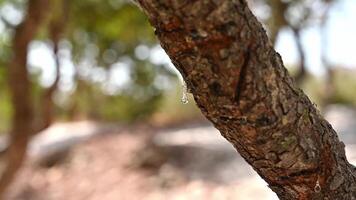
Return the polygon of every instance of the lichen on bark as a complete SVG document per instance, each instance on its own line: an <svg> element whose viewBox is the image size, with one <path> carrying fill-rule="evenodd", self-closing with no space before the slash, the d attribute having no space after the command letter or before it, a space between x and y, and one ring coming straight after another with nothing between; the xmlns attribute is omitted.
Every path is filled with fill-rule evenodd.
<svg viewBox="0 0 356 200"><path fill-rule="evenodd" d="M183 76L198 105L202 112L268 184L271 189L282 199L351 199L356 197L355 174L353 167L347 161L344 150L344 146L331 126L319 113L305 94L297 87L285 68L280 56L273 48L262 26L251 12L245 0L136 0L147 15L162 46L170 57L173 63ZM321 191L315 192L316 183L320 183Z"/></svg>

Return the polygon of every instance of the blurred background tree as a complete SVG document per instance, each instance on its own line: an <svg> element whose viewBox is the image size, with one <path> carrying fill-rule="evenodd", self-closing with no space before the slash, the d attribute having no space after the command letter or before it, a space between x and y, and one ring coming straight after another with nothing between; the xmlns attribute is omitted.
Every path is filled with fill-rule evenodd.
<svg viewBox="0 0 356 200"><path fill-rule="evenodd" d="M165 62L161 61L162 52L158 47L151 28L143 14L133 5L126 1L121 0L89 1L67 1L57 0L51 2L51 12L41 27L39 32L30 45L29 60L29 70L32 77L34 96L36 107L36 115L38 122L47 127L51 120L49 115L55 115L63 119L83 118L108 119L130 121L148 116L154 112L162 96L162 92L170 88L175 88L176 72ZM11 25L4 27L2 34L2 52L1 60L5 63L8 59L5 46L10 51L11 30L18 22L12 22L12 18L3 12L3 23ZM11 9L12 14L22 18L27 1L2 1L3 8ZM36 51L41 52L45 51L49 58L37 59L32 63L31 58ZM6 73L5 67L3 63L2 73ZM3 98L4 107L8 108L4 102L9 101ZM3 131L7 126L4 119ZM3 113L5 119L10 114ZM54 106L54 112L48 111ZM44 120L48 122L40 122Z"/></svg>
<svg viewBox="0 0 356 200"><path fill-rule="evenodd" d="M1 78L0 79L2 90L0 99L1 115L0 131L7 132L11 130L11 141L6 154L13 157L11 152L22 152L20 155L24 154L28 140L34 134L48 127L54 120L79 120L80 119L102 120L103 121L132 122L150 117L163 102L163 92L171 89L177 89L176 73L170 65L166 55L163 54L154 37L153 31L142 12L136 6L125 0L97 0L80 1L51 0L47 9L44 4L48 1L1 0L1 22L2 26L0 60L1 70ZM23 156L17 156L15 160L8 159L11 167L4 171L0 183L0 194L20 164ZM166 56L166 61L162 62L161 57ZM8 77L10 84L6 84ZM14 141L23 141L21 144ZM40 17L41 22L35 17ZM22 53L24 50L28 56ZM6 76L10 72L10 76Z"/></svg>
<svg viewBox="0 0 356 200"><path fill-rule="evenodd" d="M153 32L144 15L133 5L128 1L123 0L87 1L75 1L57 0L52 2L51 12L46 18L35 38L30 42L28 67L31 77L33 96L36 106L36 121L46 127L52 121L51 116L58 120L91 118L95 119L129 121L148 117L156 111L164 99L164 93L170 90L180 90L175 71L159 47L154 37ZM299 61L295 66L291 66L291 72L294 73L298 82L310 92L317 102L321 102L323 91L317 89L321 82L312 78L302 81L307 75L308 69L314 66L307 66L305 47L303 47L302 36L310 26L318 26L322 29L327 23L328 13L333 4L337 4L337 0L322 0L312 3L306 0L294 1L270 0L254 0L251 4L269 32L272 42L277 45L279 32L291 32L294 37L295 43L299 56ZM8 0L1 0L1 50L0 55L2 92L1 99L1 124L0 129L3 133L8 129L12 110L9 101L6 84L6 63L11 53L11 40L14 27L23 20L27 1L21 0L12 1ZM336 96L330 95L331 103L338 102L353 103L353 96L340 91L338 84L335 84ZM329 70L328 60L323 58L324 66ZM37 58L42 53L44 57Z"/></svg>

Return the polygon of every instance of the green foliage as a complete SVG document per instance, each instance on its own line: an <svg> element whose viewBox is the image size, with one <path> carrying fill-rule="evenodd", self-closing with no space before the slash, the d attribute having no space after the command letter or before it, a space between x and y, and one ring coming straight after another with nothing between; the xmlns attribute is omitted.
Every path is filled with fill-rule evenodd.
<svg viewBox="0 0 356 200"><path fill-rule="evenodd" d="M324 103L335 104L343 104L356 106L356 95L355 91L356 87L356 72L354 71L341 68L337 68L334 72L334 76L333 87L335 88L326 88L326 82L325 78L321 79L313 76L312 75L308 75L302 86L303 89L312 101L319 105ZM327 102L323 102L327 96L330 96Z"/></svg>
<svg viewBox="0 0 356 200"><path fill-rule="evenodd" d="M7 86L6 75L6 71L3 65L0 65L0 134L1 134L9 130L10 124L11 122L12 110L9 92Z"/></svg>
<svg viewBox="0 0 356 200"><path fill-rule="evenodd" d="M334 94L331 98L330 103L344 104L356 106L356 92L355 94L356 88L356 75L355 71L348 70L344 70L340 69L341 70L336 70L335 75L334 84L335 82L335 90Z"/></svg>
<svg viewBox="0 0 356 200"><path fill-rule="evenodd" d="M133 84L134 87L130 86L126 91L121 91L115 95L109 95L104 93L97 85L93 85L82 80L78 84L76 92L71 97L72 101L75 105L75 112L81 117L87 117L95 119L113 121L121 121L130 122L144 119L151 115L159 106L161 102L162 93L152 86L143 87Z"/></svg>
<svg viewBox="0 0 356 200"><path fill-rule="evenodd" d="M108 83L94 83L84 76L80 76L82 80L78 80L77 87L75 94L73 94L77 112L80 112L86 116L110 120L118 120L131 121L137 119L141 119L153 113L158 106L163 91L157 87L154 83L158 75L167 75L165 68L153 66L148 60L140 60L135 57L135 48L139 45L146 44L148 47L157 44L152 29L143 13L135 6L127 1L123 0L90 0L86 1L74 0L69 2L69 18L67 26L66 36L72 47L72 54L75 64L90 60L90 62L104 68L109 73L111 66L124 57L128 58L133 62L130 65L130 84L120 89L120 92L113 94L108 94L103 91L101 85ZM94 98L97 105L92 105ZM110 54L110 59L106 58L108 53Z"/></svg>
<svg viewBox="0 0 356 200"><path fill-rule="evenodd" d="M153 41L152 29L149 25L143 13L138 10L135 6L124 1L117 1L120 2L117 6L112 6L111 1L107 0L93 1L95 0L87 1L75 0L70 2L71 3L70 22L70 32L79 28L85 31L94 34L98 37L98 41L105 40L111 43L117 40L121 40L128 44L135 44L139 41L144 43Z"/></svg>
<svg viewBox="0 0 356 200"><path fill-rule="evenodd" d="M106 99L104 103L100 105L100 110L101 119L112 121L116 121L118 120L125 121L129 122L144 119L151 115L160 105L161 94L159 92L154 96L149 97L151 98L145 99L135 98L131 96L123 95L112 96Z"/></svg>
<svg viewBox="0 0 356 200"><path fill-rule="evenodd" d="M321 105L323 102L324 94L324 90L323 90L325 83L323 79L321 78L316 77L310 74L308 74L305 78L305 79L301 85L301 87L306 94L307 94L311 101L318 105Z"/></svg>
<svg viewBox="0 0 356 200"><path fill-rule="evenodd" d="M75 67L75 76L70 78L75 86L70 92L60 91L61 98L66 99L66 103L57 105L57 111L63 116L69 116L73 112L82 117L87 117L102 120L119 121L132 121L146 119L155 113L161 117L174 121L198 118L202 116L191 99L191 103L183 106L180 101L181 95L181 86L178 82L175 75L164 66L156 66L147 59L136 55L135 50L140 45L150 48L157 44L152 29L143 13L134 5L127 0L50 0L51 6L48 18L42 26L36 39L47 42L51 39L49 35L49 26L51 21L58 19L63 15L69 15L63 27L65 31L61 38L68 44L64 49L69 51L71 61ZM4 32L0 33L0 132L8 127L12 111L6 81L6 64L11 54L11 37L13 32L7 27ZM99 81L93 81L89 74L95 73L94 68L104 69L107 77L114 65L119 62L123 63L129 60L125 64L129 66L128 83L119 87L113 92L106 91L104 86L110 82L109 77ZM352 89L356 87L352 77L342 75L341 78L335 78L337 87L333 102L355 104L356 97ZM314 102L321 102L323 93L322 86L323 82L310 76L303 85L306 91L312 98ZM32 92L36 105L33 110L41 110L41 96L45 88L39 84L39 74L31 74L33 84ZM24 10L27 0L0 0L0 6L10 3L19 10ZM175 83L169 90L158 80L163 77ZM61 7L64 2L68 3L66 13L61 12Z"/></svg>
<svg viewBox="0 0 356 200"><path fill-rule="evenodd" d="M75 0L70 2L70 10L68 24L67 34L73 46L73 53L76 59L80 59L87 44L91 43L96 45L99 51L99 56L97 57L99 65L105 65L103 59L103 55L106 50L113 50L116 52L117 58L124 54L128 54L132 55L135 47L139 44L154 44L155 40L152 29L143 13L137 9L138 8L124 0L105 0L99 1L93 0L87 1Z"/></svg>

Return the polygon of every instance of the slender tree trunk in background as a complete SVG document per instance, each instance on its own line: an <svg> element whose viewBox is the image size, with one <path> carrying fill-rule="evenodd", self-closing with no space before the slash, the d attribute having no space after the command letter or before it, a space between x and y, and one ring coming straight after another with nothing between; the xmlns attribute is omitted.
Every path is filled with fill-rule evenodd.
<svg viewBox="0 0 356 200"><path fill-rule="evenodd" d="M298 86L302 84L307 74L305 63L305 54L302 43L301 38L301 28L303 24L307 19L309 15L308 15L297 25L292 25L286 18L288 8L292 2L285 2L281 0L268 0L267 2L271 9L271 16L269 20L269 26L270 32L269 37L273 45L276 46L276 42L279 34L281 32L282 28L286 27L290 28L293 32L296 45L299 56L299 63L297 67L297 73L293 76Z"/></svg>
<svg viewBox="0 0 356 200"><path fill-rule="evenodd" d="M331 65L328 59L327 50L328 45L327 34L327 22L329 17L329 13L331 8L331 2L326 8L321 18L320 28L321 38L321 50L322 48L321 55L321 60L323 65L326 70L326 77L324 91L323 100L322 105L323 107L330 103L331 103L332 99L335 94L335 89L336 91L334 79L335 77L335 71Z"/></svg>
<svg viewBox="0 0 356 200"><path fill-rule="evenodd" d="M14 176L21 165L24 159L26 152L28 140L33 133L33 115L31 93L31 86L27 69L27 51L29 42L32 40L40 24L44 17L44 14L47 9L48 0L29 0L28 5L27 14L24 20L15 30L15 34L13 40L13 54L8 66L9 74L9 84L13 107L14 109L12 127L10 134L10 144L5 154L5 159L6 165L4 170L0 175L1 176L0 183L0 199L3 199L4 193L14 177Z"/></svg>
<svg viewBox="0 0 356 200"><path fill-rule="evenodd" d="M271 16L268 21L269 35L270 40L274 46L276 45L276 41L281 30L281 29L289 24L285 17L286 12L289 4L281 0L267 0L267 2L269 5L271 9Z"/></svg>
<svg viewBox="0 0 356 200"><path fill-rule="evenodd" d="M51 86L44 91L42 98L41 106L42 108L42 113L40 121L40 124L36 131L36 133L38 129L39 131L49 127L52 123L53 121L54 111L54 107L53 96L55 92L57 89L60 78L60 64L58 54L58 45L57 41L56 44L54 41L53 46L53 51L55 58L55 64L56 72L55 79Z"/></svg>
<svg viewBox="0 0 356 200"><path fill-rule="evenodd" d="M49 27L49 36L53 44L53 52L55 59L55 66L56 72L55 79L51 86L44 91L42 98L42 112L41 121L39 127L39 131L48 127L53 123L54 111L55 106L53 100L53 96L58 87L58 85L60 78L60 61L58 53L58 44L64 32L68 16L68 4L67 0L56 0L58 5L52 5L52 10L54 10L55 14L51 20Z"/></svg>
<svg viewBox="0 0 356 200"><path fill-rule="evenodd" d="M165 50L176 67L181 72L201 111L268 184L271 189L276 192L280 199L318 199L343 200L356 198L356 175L354 167L347 161L344 150L344 144L340 141L331 126L319 113L305 94L299 90L286 70L278 53L276 53L267 37L265 31L249 9L245 0L196 0L192 1L184 0L136 0L143 11L147 14L152 25L156 28L155 32Z"/></svg>
<svg viewBox="0 0 356 200"><path fill-rule="evenodd" d="M297 48L299 56L299 65L298 70L294 77L295 80L298 86L300 86L303 82L307 74L305 63L305 52L304 52L301 38L300 31L301 33L300 28L292 28L294 35Z"/></svg>

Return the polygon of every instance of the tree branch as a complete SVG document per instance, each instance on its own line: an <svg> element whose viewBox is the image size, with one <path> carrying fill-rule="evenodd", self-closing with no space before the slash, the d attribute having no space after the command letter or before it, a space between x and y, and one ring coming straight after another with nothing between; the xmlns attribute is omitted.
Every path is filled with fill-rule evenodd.
<svg viewBox="0 0 356 200"><path fill-rule="evenodd" d="M299 90L283 65L281 58L275 51L268 39L265 31L249 9L245 0L197 0L193 1L171 0L138 0L141 7L148 16L151 23L156 29L155 33L175 66L182 74L199 107L203 113L268 184L271 189L282 199L349 199L356 197L355 176L352 165L347 162L344 150L344 146L331 126L319 113L305 94ZM313 190L319 184L322 190ZM239 96L237 103L235 97L237 92ZM245 78L241 81L240 74Z"/></svg>

